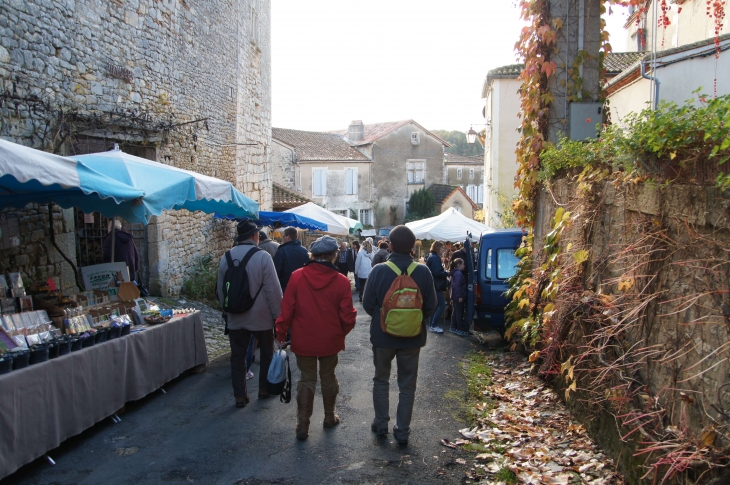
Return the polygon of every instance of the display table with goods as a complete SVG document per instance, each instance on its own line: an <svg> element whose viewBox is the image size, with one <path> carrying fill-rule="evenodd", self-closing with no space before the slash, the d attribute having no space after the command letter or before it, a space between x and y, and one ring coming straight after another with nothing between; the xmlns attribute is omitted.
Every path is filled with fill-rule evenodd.
<svg viewBox="0 0 730 485"><path fill-rule="evenodd" d="M67 307L59 329L46 310L5 313L0 318L0 447L0 478L7 476L23 465L45 454L68 438L113 415L129 401L141 399L187 370L208 362L201 312L173 315L173 310L157 310L145 304L122 302L112 306L102 297L101 303L87 307ZM34 350L43 355L31 360Z"/></svg>

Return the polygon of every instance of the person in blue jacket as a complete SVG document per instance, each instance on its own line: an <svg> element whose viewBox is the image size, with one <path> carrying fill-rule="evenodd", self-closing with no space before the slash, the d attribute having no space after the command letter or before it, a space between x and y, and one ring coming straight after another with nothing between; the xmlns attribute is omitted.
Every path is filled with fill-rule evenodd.
<svg viewBox="0 0 730 485"><path fill-rule="evenodd" d="M303 267L309 260L309 253L301 244L298 238L298 233L295 227L287 227L283 233L283 242L278 248L273 258L274 264L281 288L283 293L293 272Z"/></svg>
<svg viewBox="0 0 730 485"><path fill-rule="evenodd" d="M448 278L449 273L444 269L441 258L441 254L443 251L443 241L434 241L430 249L430 253L426 260L426 265L431 272L433 277L438 303L435 311L431 317L429 325L430 331L442 335L443 331L439 324L446 306L444 291L448 290L449 282Z"/></svg>

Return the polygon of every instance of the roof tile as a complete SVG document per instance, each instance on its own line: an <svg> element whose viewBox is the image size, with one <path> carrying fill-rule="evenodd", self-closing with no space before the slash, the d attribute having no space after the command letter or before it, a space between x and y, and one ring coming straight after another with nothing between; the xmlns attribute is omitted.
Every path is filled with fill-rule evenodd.
<svg viewBox="0 0 730 485"><path fill-rule="evenodd" d="M331 161L371 161L368 157L346 142L341 136L331 133L315 132L278 128L272 128L272 137L295 148L297 158L301 161L330 160Z"/></svg>

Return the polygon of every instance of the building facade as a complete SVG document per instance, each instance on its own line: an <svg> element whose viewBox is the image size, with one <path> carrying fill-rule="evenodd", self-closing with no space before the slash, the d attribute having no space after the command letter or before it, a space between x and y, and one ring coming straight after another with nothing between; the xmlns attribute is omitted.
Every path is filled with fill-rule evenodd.
<svg viewBox="0 0 730 485"><path fill-rule="evenodd" d="M358 219L363 225L377 227L402 223L407 212L407 205L412 192L442 181L444 174L444 148L450 145L412 120L365 125L360 121L353 121L347 130L326 133L276 128L272 129L273 149L272 153L274 178L279 183L333 212Z"/></svg>
<svg viewBox="0 0 730 485"><path fill-rule="evenodd" d="M467 196L479 207L483 207L484 199L484 180L483 176L484 162L483 158L473 157L466 157L446 152L444 155L444 184L452 186L458 186L462 188Z"/></svg>
<svg viewBox="0 0 730 485"><path fill-rule="evenodd" d="M265 210L271 210L270 139L270 0L245 0L233 3L220 0L134 0L126 2L100 2L92 0L35 0L0 3L0 138L60 154L75 154L109 150L115 142L132 154L230 181ZM140 251L145 255L142 274L154 294L177 294L196 259L209 253L217 257L232 244L233 224L214 220L212 215L170 210L138 230ZM55 252L24 255L18 246L0 257L0 265L19 270L30 280L51 277L58 279L63 289L73 285L73 271ZM72 211L58 212L64 253L78 265L86 264L78 247L92 243L86 240L89 229L104 225L99 215L85 217ZM8 215L47 226L45 208L28 208L16 211L7 211ZM39 244L50 246L47 233L34 236Z"/></svg>

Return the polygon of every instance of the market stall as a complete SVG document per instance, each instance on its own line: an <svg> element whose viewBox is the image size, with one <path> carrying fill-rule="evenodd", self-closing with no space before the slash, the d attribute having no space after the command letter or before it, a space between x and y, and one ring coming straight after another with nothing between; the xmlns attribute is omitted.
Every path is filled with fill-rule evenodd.
<svg viewBox="0 0 730 485"><path fill-rule="evenodd" d="M316 220L327 225L327 229L321 232L337 235L348 235L353 233L358 230L362 230L363 226L359 221L336 214L313 203L309 202L300 206L284 211L286 213L292 213Z"/></svg>
<svg viewBox="0 0 730 485"><path fill-rule="evenodd" d="M19 271L0 275L0 443L0 479L57 446L63 441L118 411L127 401L140 399L190 368L207 363L207 354L200 313L173 317L173 311L155 309L139 296L139 291L126 272L126 264L119 268L85 274L86 291L75 293L57 288L53 279L44 277L25 285ZM119 150L71 158L61 157L0 140L0 209L11 207L20 209L29 203L57 203L63 207L76 207L146 224L152 216L166 210L183 208L191 211L220 212L241 217L258 217L258 204L239 192L229 182L131 156ZM96 287L102 277L114 285Z"/></svg>
<svg viewBox="0 0 730 485"><path fill-rule="evenodd" d="M0 375L0 478L9 475L23 465L43 455L66 439L79 433L115 413L129 401L140 399L191 368L208 362L201 313L194 313L174 318L166 323L146 327L142 330L71 353L43 363Z"/></svg>
<svg viewBox="0 0 730 485"><path fill-rule="evenodd" d="M478 241L481 234L487 232L493 232L494 229L466 217L452 207L438 216L407 223L406 226L410 228L418 239L425 239L455 242L463 241L469 233L473 242Z"/></svg>

